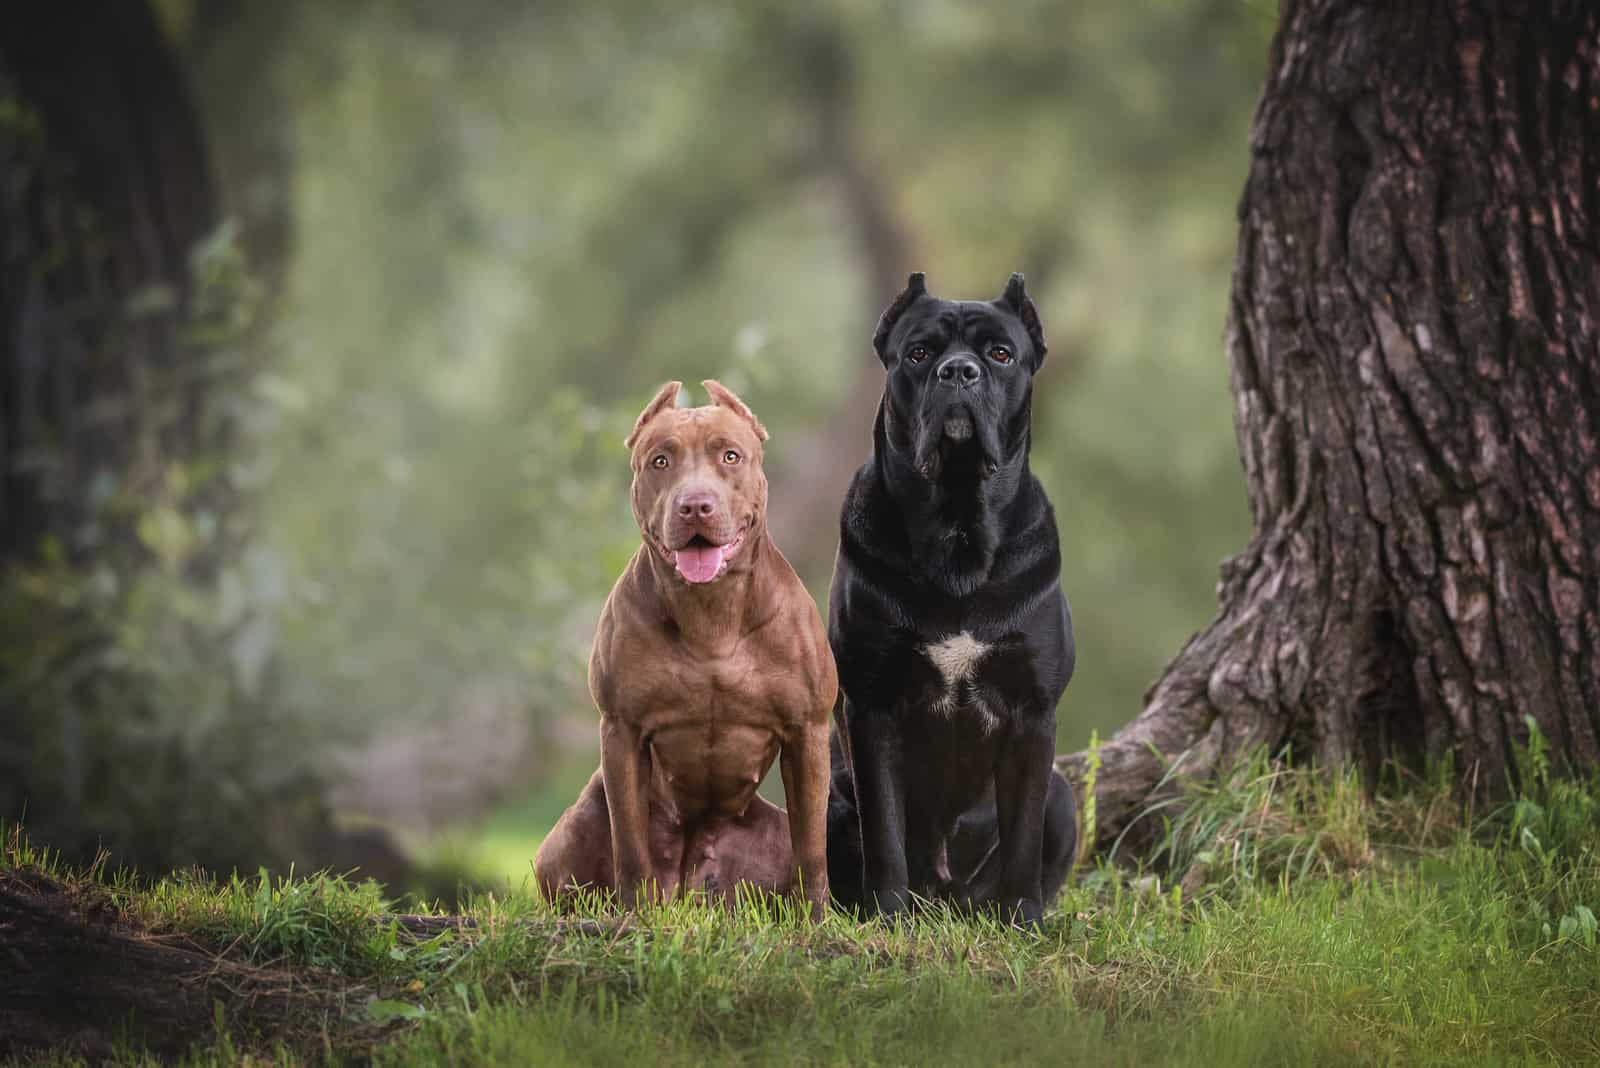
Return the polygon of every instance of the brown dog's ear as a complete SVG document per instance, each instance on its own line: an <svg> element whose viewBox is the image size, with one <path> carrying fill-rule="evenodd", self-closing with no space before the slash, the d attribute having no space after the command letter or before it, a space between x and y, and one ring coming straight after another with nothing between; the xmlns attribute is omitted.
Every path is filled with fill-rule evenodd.
<svg viewBox="0 0 1600 1068"><path fill-rule="evenodd" d="M1010 307L1020 318L1037 353L1038 364L1042 365L1047 351L1041 324L1035 305L1025 291L1025 283L1023 274L1018 272L1011 275L1000 301Z"/></svg>
<svg viewBox="0 0 1600 1068"><path fill-rule="evenodd" d="M676 406L678 395L682 387L682 381L671 381L662 386L650 403L646 406L639 416L624 443L627 448L632 449L644 427L654 418L663 411Z"/></svg>
<svg viewBox="0 0 1600 1068"><path fill-rule="evenodd" d="M903 313L920 298L926 295L925 276L923 272L915 272L909 275L906 288L896 297L880 316L873 339L873 346L880 359L887 365L886 345L896 323Z"/></svg>
<svg viewBox="0 0 1600 1068"><path fill-rule="evenodd" d="M750 409L730 390L715 380L703 380L702 385L707 391L714 405L729 409L749 423L760 441L768 441L768 433Z"/></svg>

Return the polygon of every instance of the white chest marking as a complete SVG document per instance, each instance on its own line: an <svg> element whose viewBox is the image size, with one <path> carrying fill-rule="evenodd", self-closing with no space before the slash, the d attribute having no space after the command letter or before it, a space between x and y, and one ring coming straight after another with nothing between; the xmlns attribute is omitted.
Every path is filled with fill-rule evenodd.
<svg viewBox="0 0 1600 1068"><path fill-rule="evenodd" d="M952 716L964 705L978 717L985 733L992 731L999 723L999 718L979 699L974 696L968 701L963 701L966 684L975 674L979 664L991 647L963 631L939 642L923 645L922 651L942 677L944 689L932 707L934 713L942 717Z"/></svg>
<svg viewBox="0 0 1600 1068"><path fill-rule="evenodd" d="M962 681L972 676L977 666L990 647L978 641L964 631L937 643L925 645L922 650L942 676L947 689L954 688Z"/></svg>

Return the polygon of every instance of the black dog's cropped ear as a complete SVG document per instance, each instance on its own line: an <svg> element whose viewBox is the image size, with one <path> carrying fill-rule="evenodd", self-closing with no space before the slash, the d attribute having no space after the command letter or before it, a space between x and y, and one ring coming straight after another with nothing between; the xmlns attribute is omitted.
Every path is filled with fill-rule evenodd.
<svg viewBox="0 0 1600 1068"><path fill-rule="evenodd" d="M873 338L873 346L881 360L887 363L886 346L895 324L905 311L920 298L926 295L925 276L923 272L915 272L909 275L906 288L894 299L881 315Z"/></svg>
<svg viewBox="0 0 1600 1068"><path fill-rule="evenodd" d="M1000 301L1009 306L1020 318L1036 351L1039 365L1043 363L1047 350L1041 323L1036 308L1030 297L1026 293L1023 273L1012 273Z"/></svg>
<svg viewBox="0 0 1600 1068"><path fill-rule="evenodd" d="M768 433L749 407L729 389L716 380L703 380L702 385L707 391L714 405L728 409L750 424L759 441L765 442L768 438Z"/></svg>
<svg viewBox="0 0 1600 1068"><path fill-rule="evenodd" d="M682 381L670 381L662 386L652 400L642 411L624 442L626 448L632 449L638 439L643 428L653 419L663 411L676 406L678 395L682 387Z"/></svg>

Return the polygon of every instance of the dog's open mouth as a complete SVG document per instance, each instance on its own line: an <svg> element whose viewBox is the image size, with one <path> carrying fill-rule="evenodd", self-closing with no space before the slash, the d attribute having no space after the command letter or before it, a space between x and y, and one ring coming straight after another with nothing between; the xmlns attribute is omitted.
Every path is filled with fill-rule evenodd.
<svg viewBox="0 0 1600 1068"><path fill-rule="evenodd" d="M671 551L675 569L687 582L699 584L712 581L721 575L742 544L746 530L742 529L728 542L721 545L714 544L703 535L697 534L681 548Z"/></svg>

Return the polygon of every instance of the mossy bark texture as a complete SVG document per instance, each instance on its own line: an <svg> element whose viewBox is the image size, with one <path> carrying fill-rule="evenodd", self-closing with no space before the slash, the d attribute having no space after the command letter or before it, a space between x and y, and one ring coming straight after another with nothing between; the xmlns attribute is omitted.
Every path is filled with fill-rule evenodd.
<svg viewBox="0 0 1600 1068"><path fill-rule="evenodd" d="M1600 766L1600 118L1600 8L1577 0L1534 2L1286 0L1251 135L1252 165L1239 207L1240 233L1226 338L1237 430L1254 522L1252 542L1222 567L1217 618L1185 646L1148 693L1142 713L1104 745L1098 787L1100 841L1119 835L1180 753L1186 774L1211 774L1244 749L1262 744L1330 765L1450 757L1467 787L1490 796L1516 783L1515 753L1530 715L1569 770ZM1062 770L1082 778L1084 753L1060 757Z"/></svg>

